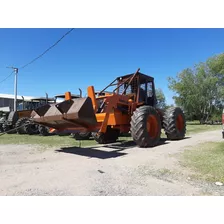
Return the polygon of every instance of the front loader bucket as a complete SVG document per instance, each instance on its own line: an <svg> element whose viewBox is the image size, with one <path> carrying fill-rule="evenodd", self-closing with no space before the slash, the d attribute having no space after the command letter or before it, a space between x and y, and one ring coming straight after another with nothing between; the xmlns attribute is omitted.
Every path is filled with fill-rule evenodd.
<svg viewBox="0 0 224 224"><path fill-rule="evenodd" d="M39 123L43 125L57 129L75 128L82 127L87 128L91 126L95 126L97 123L96 117L94 112L91 98L87 97L88 98L79 98L70 100L66 100L60 103L53 105L46 105L42 107L39 108L33 112L33 118L34 122Z"/></svg>
<svg viewBox="0 0 224 224"><path fill-rule="evenodd" d="M50 104L46 104L46 105L40 107L35 109L35 110L32 111L31 116L32 118L36 117L34 118L40 118L38 117L44 116L44 114L48 111L51 106Z"/></svg>

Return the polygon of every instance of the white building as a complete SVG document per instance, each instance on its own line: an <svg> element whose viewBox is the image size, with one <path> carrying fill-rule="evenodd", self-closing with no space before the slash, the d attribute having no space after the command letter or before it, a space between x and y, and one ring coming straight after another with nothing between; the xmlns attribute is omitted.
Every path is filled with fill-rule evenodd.
<svg viewBox="0 0 224 224"><path fill-rule="evenodd" d="M14 95L10 94L0 94L0 111L10 111L14 109ZM32 98L33 98L35 97L27 96L21 96L17 95L17 105L18 105L23 102L24 99L24 102L30 102Z"/></svg>
<svg viewBox="0 0 224 224"><path fill-rule="evenodd" d="M14 110L14 95L12 94L0 94L0 111L2 111L6 112ZM46 96L44 97L24 96L17 95L17 109L20 110L22 109L22 106L24 102L34 102L40 100L42 101L43 103L46 98ZM63 94L59 94L61 95L56 95L52 98L49 97L48 100L50 102L56 101L57 103L61 102L65 99L65 95ZM71 94L71 97L74 98L79 98L79 95L73 94Z"/></svg>

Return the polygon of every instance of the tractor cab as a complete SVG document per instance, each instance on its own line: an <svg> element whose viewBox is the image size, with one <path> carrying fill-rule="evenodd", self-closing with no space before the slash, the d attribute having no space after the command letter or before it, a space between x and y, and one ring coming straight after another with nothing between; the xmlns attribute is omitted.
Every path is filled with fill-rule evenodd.
<svg viewBox="0 0 224 224"><path fill-rule="evenodd" d="M138 72L134 77L134 74L130 74L125 76L120 77L117 79L118 83L118 94L131 95L133 95L130 97L134 100L133 101L139 104L143 104L147 105L154 106L156 101L155 96L154 78Z"/></svg>
<svg viewBox="0 0 224 224"><path fill-rule="evenodd" d="M156 98L155 91L154 78L146 75L138 71L135 73L130 74L123 76L117 77L114 81L104 88L102 91L98 92L98 96L100 96L106 89L110 89L111 87L116 86L115 87L112 92L113 93L120 95L124 95L129 96L132 100L138 104L143 105L149 105L154 107L155 106L157 101Z"/></svg>

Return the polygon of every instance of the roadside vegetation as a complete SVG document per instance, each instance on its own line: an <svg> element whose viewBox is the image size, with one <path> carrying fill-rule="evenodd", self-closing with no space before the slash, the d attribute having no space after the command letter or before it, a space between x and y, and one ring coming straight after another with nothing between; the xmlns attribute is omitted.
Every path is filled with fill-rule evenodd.
<svg viewBox="0 0 224 224"><path fill-rule="evenodd" d="M224 53L209 58L204 62L199 63L178 73L176 77L168 77L169 84L169 88L177 94L173 97L175 104L183 108L186 114L187 120L197 120L202 122L215 121L221 121L222 112L224 104Z"/></svg>
<svg viewBox="0 0 224 224"><path fill-rule="evenodd" d="M69 136L61 136L55 135L49 136L29 135L10 134L6 134L2 136L0 136L0 144L28 144L44 146L49 147L62 147L77 146L77 147L81 146L85 147L86 146L96 145L97 144L94 140L76 141L73 137Z"/></svg>
<svg viewBox="0 0 224 224"><path fill-rule="evenodd" d="M6 134L1 136L0 137L0 144L31 144L49 147L67 147L72 146L81 147L85 147L89 146L98 145L98 143L94 140L93 139L80 141L75 140L73 137L69 136L61 136L55 135L49 136L27 135L10 134ZM199 122L193 122L195 123L190 122L192 123L187 124L187 135L191 135L191 134L209 131L222 129L220 125L202 125L201 126ZM128 136L123 136L119 138L119 141L131 141L132 139L129 134ZM162 133L161 137L166 139L166 134Z"/></svg>
<svg viewBox="0 0 224 224"><path fill-rule="evenodd" d="M224 142L210 142L208 143L203 143L198 145L191 149L187 150L184 151L181 155L181 165L190 169L196 173L192 177L196 179L199 179L211 182L220 182L224 183Z"/></svg>
<svg viewBox="0 0 224 224"><path fill-rule="evenodd" d="M220 125L205 125L207 124L201 125L199 121L194 121L192 122L187 122L187 134L190 135L202 132L217 130L221 130L220 131L221 134L222 126Z"/></svg>

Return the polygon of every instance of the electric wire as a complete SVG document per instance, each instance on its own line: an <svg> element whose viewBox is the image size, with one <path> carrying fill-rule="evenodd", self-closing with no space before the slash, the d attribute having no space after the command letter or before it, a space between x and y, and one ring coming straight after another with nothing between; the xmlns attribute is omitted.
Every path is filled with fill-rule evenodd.
<svg viewBox="0 0 224 224"><path fill-rule="evenodd" d="M64 38L75 29L73 28L71 29L67 32L58 40L51 46L41 54L26 64L24 65L20 68L18 69L23 69L29 65L33 63L40 58L54 47ZM14 72L13 70L7 77L0 81L0 84L7 80Z"/></svg>
<svg viewBox="0 0 224 224"><path fill-rule="evenodd" d="M7 80L10 76L11 78L11 76L14 72L13 70L10 74L10 75L9 75L1 81L0 80L0 84Z"/></svg>
<svg viewBox="0 0 224 224"><path fill-rule="evenodd" d="M73 28L71 29L67 32L57 41L51 46L41 54L26 64L19 69L23 69L34 62L40 58L54 47L64 38L75 29Z"/></svg>

